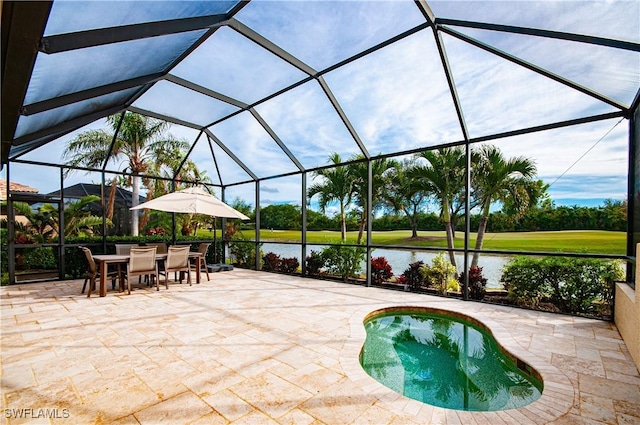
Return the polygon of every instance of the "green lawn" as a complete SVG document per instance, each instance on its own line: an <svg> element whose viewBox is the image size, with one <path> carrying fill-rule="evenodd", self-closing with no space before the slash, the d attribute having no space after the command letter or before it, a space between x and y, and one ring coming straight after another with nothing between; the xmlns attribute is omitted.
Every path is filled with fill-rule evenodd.
<svg viewBox="0 0 640 425"><path fill-rule="evenodd" d="M549 232L531 232L489 233L485 235L483 248L499 250L553 252L582 252L604 254L617 254L624 255L626 251L626 232L598 231L551 231ZM372 233L372 243L378 245L418 246L446 248L446 241L444 232L419 232L417 240L410 239L411 231L381 231ZM301 231L279 231L261 230L261 241L266 242L301 241ZM307 235L307 243L340 243L340 233L331 231L309 231ZM463 248L464 244L463 234L459 232L456 235L456 247ZM355 243L357 238L357 232L348 232L347 238L349 243ZM252 239L255 235L253 231L243 231L244 236ZM212 237L212 232L202 231L198 234L203 237ZM470 247L474 247L476 234L472 232Z"/></svg>

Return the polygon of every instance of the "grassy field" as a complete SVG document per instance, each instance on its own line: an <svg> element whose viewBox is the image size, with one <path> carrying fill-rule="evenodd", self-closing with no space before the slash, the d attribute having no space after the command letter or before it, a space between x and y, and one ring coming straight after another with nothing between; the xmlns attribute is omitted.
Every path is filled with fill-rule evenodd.
<svg viewBox="0 0 640 425"><path fill-rule="evenodd" d="M624 255L626 251L626 232L596 231L552 231L550 232L529 232L491 233L485 234L483 249L500 250L554 252L581 252L603 254L617 254ZM388 231L372 232L372 244L379 245L418 246L446 248L446 241L444 232L418 232L418 239L411 239L411 231ZM294 231L262 230L260 235L263 242L301 241L301 231ZM331 231L309 231L307 235L307 243L340 243L340 233ZM463 233L457 232L455 244L457 248L464 248ZM348 232L347 239L348 243L355 243L357 239L357 232ZM242 231L245 237L254 238L254 231ZM198 236L207 237L212 237L212 232L202 231ZM471 233L471 247L475 246L476 234Z"/></svg>

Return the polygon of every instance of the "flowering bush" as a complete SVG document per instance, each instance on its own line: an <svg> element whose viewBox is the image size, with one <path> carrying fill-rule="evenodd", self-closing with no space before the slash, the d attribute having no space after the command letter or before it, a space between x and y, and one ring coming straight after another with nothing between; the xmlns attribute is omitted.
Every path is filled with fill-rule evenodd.
<svg viewBox="0 0 640 425"><path fill-rule="evenodd" d="M448 291L459 291L459 284L455 277L456 268L446 259L445 254L442 252L433 258L431 267L427 269L423 268L421 271L426 279L430 280L437 291L442 295L446 295Z"/></svg>
<svg viewBox="0 0 640 425"><path fill-rule="evenodd" d="M482 272L483 268L478 266L471 266L469 270L469 298L477 300L482 300L484 297L486 292L485 288L487 283L487 279L483 277ZM459 279L461 285L463 285L465 280L465 272L462 272Z"/></svg>
<svg viewBox="0 0 640 425"><path fill-rule="evenodd" d="M147 230L146 234L149 235L165 235L166 232L165 231L163 227L157 226L158 227L154 227Z"/></svg>
<svg viewBox="0 0 640 425"><path fill-rule="evenodd" d="M371 277L372 283L379 285L388 280L393 276L392 269L391 265L388 262L385 257L377 257L371 259Z"/></svg>
<svg viewBox="0 0 640 425"><path fill-rule="evenodd" d="M306 270L308 275L316 275L320 274L325 262L324 258L321 253L313 250L311 250L310 254L306 258Z"/></svg>
<svg viewBox="0 0 640 425"><path fill-rule="evenodd" d="M262 270L267 271L279 271L282 261L279 255L272 252L269 252L263 256L263 261Z"/></svg>
<svg viewBox="0 0 640 425"><path fill-rule="evenodd" d="M427 286L428 286L428 282L423 272L421 272L421 269L426 268L428 269L428 265L425 265L423 261L416 261L418 262L411 263L407 269L403 273L399 278L398 281L407 286L410 290L415 291Z"/></svg>
<svg viewBox="0 0 640 425"><path fill-rule="evenodd" d="M280 267L280 271L284 273L291 274L297 271L297 270L300 265L300 264L297 258L293 257L291 258L284 258L281 260Z"/></svg>
<svg viewBox="0 0 640 425"><path fill-rule="evenodd" d="M15 236L15 243L18 244L33 244L34 242L31 236L27 234L21 233L20 233Z"/></svg>

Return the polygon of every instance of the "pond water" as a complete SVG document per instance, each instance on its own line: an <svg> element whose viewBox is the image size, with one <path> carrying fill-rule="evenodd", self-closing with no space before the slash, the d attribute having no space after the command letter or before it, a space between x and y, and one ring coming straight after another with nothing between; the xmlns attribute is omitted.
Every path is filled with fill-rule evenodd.
<svg viewBox="0 0 640 425"><path fill-rule="evenodd" d="M422 261L426 264L431 264L432 260L439 253L408 250L380 249L374 249L372 253L372 257L385 257L391 266L394 276L399 276L408 268L409 264L418 261ZM485 254L480 256L479 266L483 268L483 275L487 280L487 288L497 288L502 289L502 285L500 281L503 267L513 258L512 256L492 255ZM270 243L264 243L262 249L264 253L273 252L284 258L289 258L296 257L302 264L301 257L301 245ZM464 255L457 254L456 259L459 271L463 268ZM320 251L322 247L314 246L309 248L307 255L311 250ZM365 270L363 262L362 269Z"/></svg>

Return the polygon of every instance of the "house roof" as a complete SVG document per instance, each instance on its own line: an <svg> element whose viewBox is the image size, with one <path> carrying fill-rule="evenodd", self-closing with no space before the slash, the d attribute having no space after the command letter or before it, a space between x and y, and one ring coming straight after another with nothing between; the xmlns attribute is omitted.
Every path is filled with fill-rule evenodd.
<svg viewBox="0 0 640 425"><path fill-rule="evenodd" d="M39 193L39 189L25 185L17 182L11 181L9 184L9 192L28 193ZM7 181L3 179L0 179L0 200L7 200Z"/></svg>
<svg viewBox="0 0 640 425"><path fill-rule="evenodd" d="M64 188L64 197L67 198L79 199L87 195L101 196L102 186L95 184L79 183L74 185ZM128 190L118 187L116 187L115 198L115 203L118 205L124 205L128 207L132 207L132 192ZM59 197L60 195L60 191L55 191L47 194L48 196ZM105 199L109 196L110 187L105 187ZM147 199L142 196L139 197L139 202L143 202Z"/></svg>

